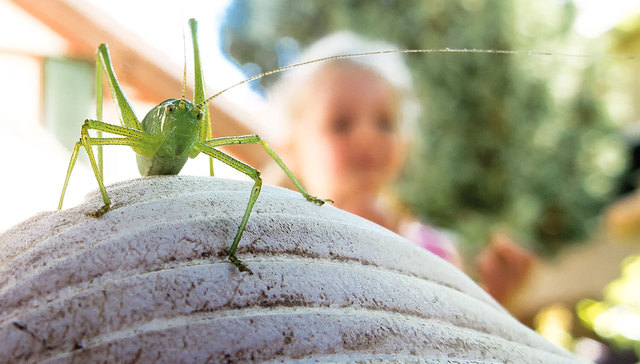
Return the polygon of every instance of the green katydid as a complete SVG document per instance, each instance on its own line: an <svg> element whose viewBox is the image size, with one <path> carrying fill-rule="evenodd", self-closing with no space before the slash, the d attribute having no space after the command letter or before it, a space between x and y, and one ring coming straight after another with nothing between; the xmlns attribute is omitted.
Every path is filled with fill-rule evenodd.
<svg viewBox="0 0 640 364"><path fill-rule="evenodd" d="M201 69L197 36L197 22L190 18L189 23L193 42L195 71L195 87L193 103L185 99L185 88L183 83L182 99L167 99L149 111L141 123L136 117L131 106L124 95L114 72L106 44L100 44L96 57L97 111L97 120L87 119L82 126L80 139L74 147L61 194L58 209L62 208L64 197L71 173L75 164L81 146L86 150L105 205L91 215L100 217L110 209L111 202L103 183L100 147L106 145L122 145L129 146L136 152L139 172L144 176L155 175L173 175L178 174L188 159L203 153L222 162L247 175L254 180L250 198L243 217L228 253L229 260L241 271L251 272L235 255L238 246L252 209L260 193L262 181L258 170L214 148L236 144L259 144L282 169L308 201L321 205L330 200L319 199L310 195L274 151L258 135L212 138L207 104L214 96L205 100L205 89ZM112 94L120 116L121 126L109 124L102 121L102 68L106 74ZM118 136L114 138L102 138L101 131ZM98 163L91 146L98 146ZM96 138L89 135L89 130L95 130L99 133ZM209 172L213 175L212 167Z"/></svg>
<svg viewBox="0 0 640 364"><path fill-rule="evenodd" d="M251 272L235 255L239 243L253 207L260 193L262 181L258 170L216 149L216 147L237 144L260 144L266 152L281 168L301 193L308 201L321 205L330 200L317 198L309 194L285 164L259 135L212 138L208 102L223 93L237 86L260 78L296 67L318 62L347 58L394 53L482 53L505 54L552 55L551 53L541 52L475 49L427 49L385 50L320 58L287 66L263 73L235 84L206 99L201 69L197 36L197 23L195 19L189 19L194 52L195 91L193 103L185 99L186 67L185 69L181 99L167 99L149 111L141 123L136 117L119 84L114 72L106 43L98 47L96 59L97 114L95 120L87 119L82 126L80 140L75 144L61 194L58 209L61 209L70 176L77 159L80 147L85 147L105 205L91 215L98 217L110 210L111 203L103 183L101 146L106 145L123 145L131 147L136 153L139 171L143 176L156 175L177 175L188 159L194 158L201 153L210 156L210 173L213 177L213 157L252 178L254 183L249 200L242 219L228 253L228 259L241 271ZM121 126L106 123L102 121L102 70L106 73L112 95L120 116ZM119 136L114 138L102 138L102 132ZM97 130L97 137L89 136L89 130ZM97 147L97 160L92 149L93 145Z"/></svg>

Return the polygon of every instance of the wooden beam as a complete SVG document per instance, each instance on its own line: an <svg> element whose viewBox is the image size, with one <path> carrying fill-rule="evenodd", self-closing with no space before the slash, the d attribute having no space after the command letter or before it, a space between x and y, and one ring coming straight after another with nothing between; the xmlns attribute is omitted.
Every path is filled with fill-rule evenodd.
<svg viewBox="0 0 640 364"><path fill-rule="evenodd" d="M70 42L70 55L81 58L94 59L97 46L101 43L107 43L110 51L119 80L139 92L136 96L140 99L154 103L179 96L182 88L182 72L166 71L175 65L169 62L155 49L149 46L138 36L121 28L106 14L83 1L71 0L53 0L49 1L29 0L10 0ZM210 104L214 136L242 135L255 133L220 105ZM232 148L228 152L247 163L259 167L267 161L264 153L256 148ZM193 93L192 87L188 86L188 93Z"/></svg>

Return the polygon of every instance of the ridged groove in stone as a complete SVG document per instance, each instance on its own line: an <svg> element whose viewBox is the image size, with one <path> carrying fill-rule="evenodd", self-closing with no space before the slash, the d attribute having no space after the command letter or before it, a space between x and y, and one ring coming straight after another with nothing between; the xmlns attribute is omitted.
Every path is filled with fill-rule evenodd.
<svg viewBox="0 0 640 364"><path fill-rule="evenodd" d="M300 194L266 185L251 216L237 255L254 271L254 275L239 273L224 257L244 210L251 187L249 183L200 177L171 176L137 179L107 187L114 204L112 210L97 220L86 215L101 206L100 196L95 192L82 205L66 211L42 213L0 235L0 361L60 361L124 362L136 360L162 362L282 360L385 361L395 357L411 362L439 363L440 358L456 359L463 363L494 362L569 363L578 359L551 344L513 319L480 288L454 267L383 228L332 207L311 205Z"/></svg>

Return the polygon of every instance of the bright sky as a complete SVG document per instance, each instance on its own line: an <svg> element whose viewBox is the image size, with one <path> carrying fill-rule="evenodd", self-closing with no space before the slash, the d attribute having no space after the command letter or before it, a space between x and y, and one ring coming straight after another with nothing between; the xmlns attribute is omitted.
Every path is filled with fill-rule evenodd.
<svg viewBox="0 0 640 364"><path fill-rule="evenodd" d="M178 3L172 0L157 0L153 2L153 9L149 10L149 1L116 0L105 1L97 0L89 0L92 4L112 16L115 21L144 39L153 47L165 53L167 57L173 61L178 69L182 69L184 58L183 34L189 35L186 23L189 18L198 18L200 51L207 85L223 88L242 80L246 77L222 54L219 39L219 30L225 15L225 11L232 0L217 0L213 1L193 0L185 0ZM257 96L247 87L239 87L228 95L223 95L222 102L242 103L241 107L251 112L253 107L259 107L261 98ZM139 15L147 13L151 15L142 17Z"/></svg>
<svg viewBox="0 0 640 364"><path fill-rule="evenodd" d="M594 38L610 29L629 15L635 13L640 13L640 0L574 0L580 11L575 23L575 30L579 33L590 38Z"/></svg>

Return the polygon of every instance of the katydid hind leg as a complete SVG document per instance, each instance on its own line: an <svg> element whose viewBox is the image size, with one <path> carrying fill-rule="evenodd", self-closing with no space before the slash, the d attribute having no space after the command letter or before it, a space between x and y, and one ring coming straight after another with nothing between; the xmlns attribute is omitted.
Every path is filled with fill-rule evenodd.
<svg viewBox="0 0 640 364"><path fill-rule="evenodd" d="M197 31L197 21L194 19L190 19L189 24L190 28L194 54L194 105L201 105L204 116L201 129L199 135L199 140L202 142L212 138L212 130L208 103L204 102L206 98L206 88L201 64ZM209 163L210 175L214 177L213 157L209 156Z"/></svg>
<svg viewBox="0 0 640 364"><path fill-rule="evenodd" d="M128 101L124 95L114 72L108 49L106 44L101 44L98 48L96 56L96 117L98 122L105 125L111 125L102 122L102 111L103 105L102 84L103 70L107 77L112 95L117 107L123 127L136 130L143 134L142 127ZM113 128L93 127L89 125L92 120L86 120L82 127L81 136L80 141L76 143L68 168L59 203L58 209L61 209L68 184L71 174L76 162L80 147L83 146L87 152L93 170L99 185L101 194L105 203L103 207L92 215L99 216L105 213L110 208L110 200L103 183L103 176L102 147L103 143L97 143L97 160L94 155L91 142L92 138L87 131L90 129L96 130L97 136L94 140L101 140L103 131L113 133ZM131 145L136 144L140 146L139 140L132 136L116 132L115 134L123 135L126 140L114 142L120 144Z"/></svg>
<svg viewBox="0 0 640 364"><path fill-rule="evenodd" d="M102 121L103 119L103 84L102 61L98 52L96 55L96 84L96 119ZM97 154L98 168L100 173L104 176L103 161L103 150L101 145L97 147ZM100 138L102 137L102 131L97 131L97 137Z"/></svg>
<svg viewBox="0 0 640 364"><path fill-rule="evenodd" d="M96 106L96 119L103 121L103 73L102 58L100 54L100 48L98 48L98 52L96 54L95 66ZM82 137L74 146L74 147L66 175L61 194L58 207L58 210L62 209L64 199L69 180L76 163L80 147L83 146ZM103 175L103 154L102 145L97 146L97 164L98 170L101 176ZM102 138L101 131L97 131L97 137Z"/></svg>
<svg viewBox="0 0 640 364"><path fill-rule="evenodd" d="M115 74L108 49L107 45L103 43L98 48L98 60L106 75L111 92L113 101L115 102L122 126L139 130L143 130L142 126L134 112L131 105L124 94Z"/></svg>

